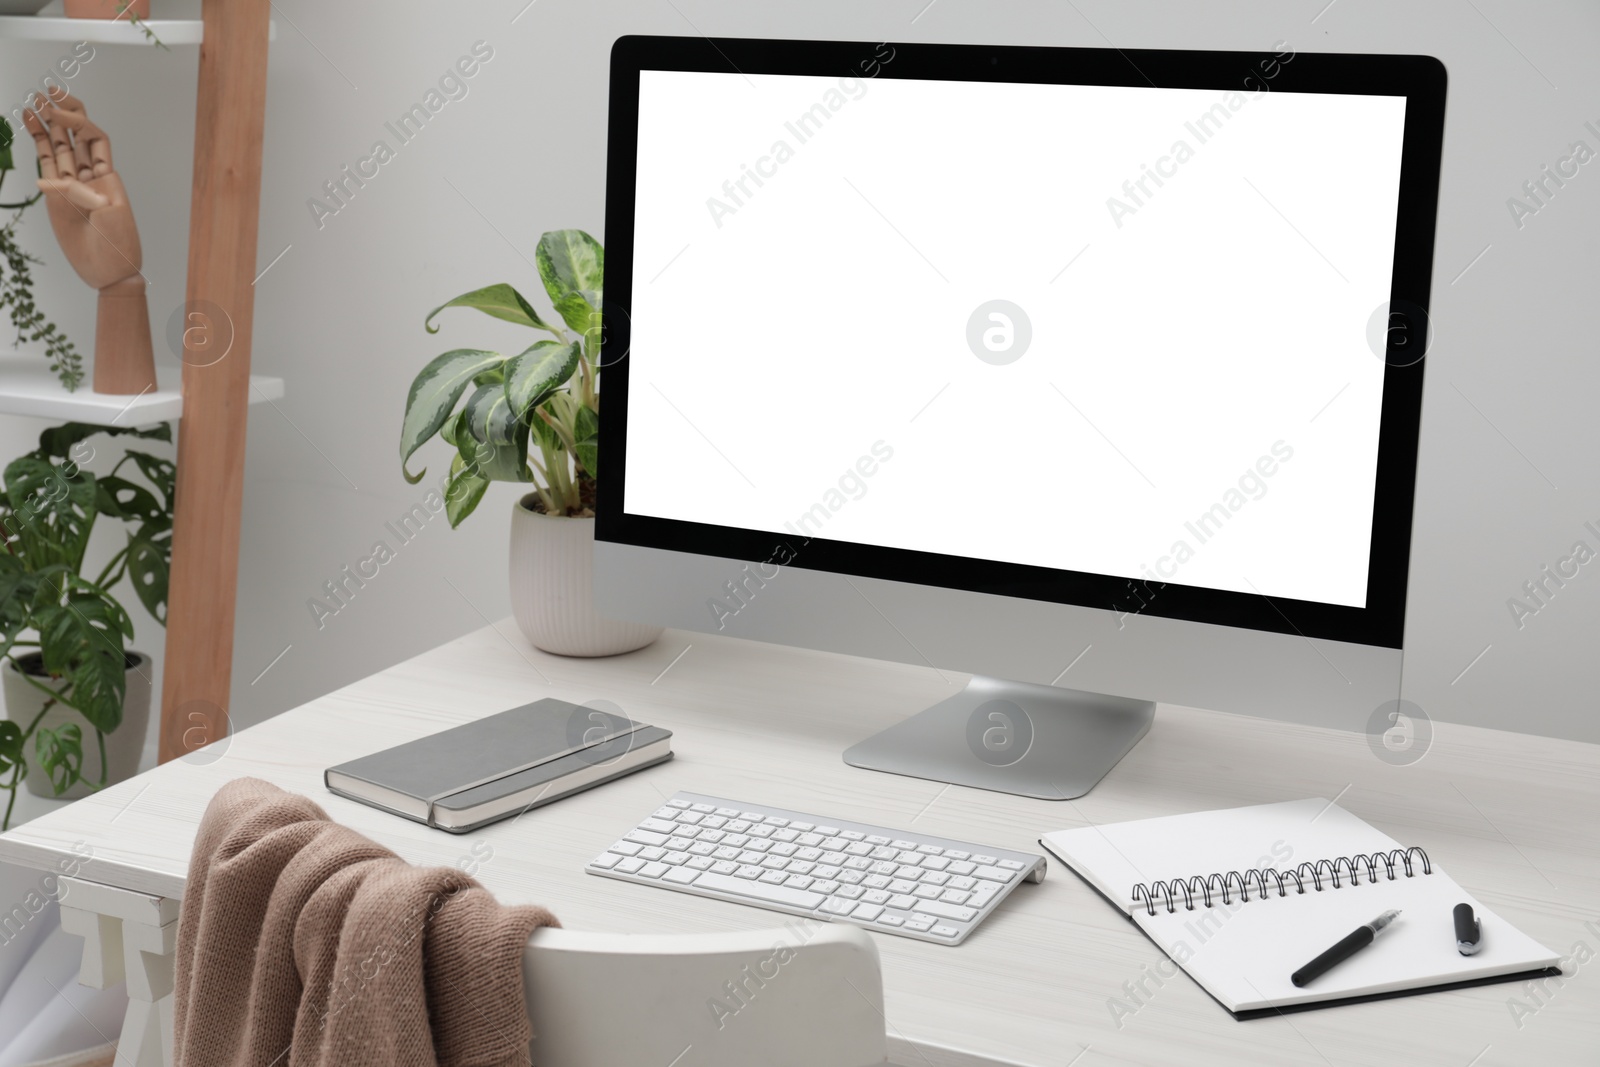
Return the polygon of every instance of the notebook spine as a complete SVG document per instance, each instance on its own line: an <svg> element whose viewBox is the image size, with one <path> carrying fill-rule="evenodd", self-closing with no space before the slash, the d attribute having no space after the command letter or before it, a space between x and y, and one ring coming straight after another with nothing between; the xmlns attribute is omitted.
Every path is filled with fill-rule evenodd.
<svg viewBox="0 0 1600 1067"><path fill-rule="evenodd" d="M1146 904L1148 915L1155 915L1159 904L1164 902L1168 913L1176 912L1180 896L1186 910L1194 910L1197 898L1207 908L1212 907L1214 892L1224 905L1231 904L1231 894L1237 890L1242 903L1250 901L1251 883L1255 882L1258 898L1266 898L1275 886L1279 897L1287 895L1291 883L1298 894L1305 894L1308 881L1315 892L1322 892L1326 880L1334 890L1341 887L1341 871L1346 872L1350 885L1358 885L1364 868L1369 883L1377 883L1384 875L1392 882L1399 870L1405 878L1413 877L1419 860L1422 875L1431 874L1431 865L1424 848L1413 846L1409 848L1306 862L1291 870L1281 871L1274 868L1233 871L1136 884L1132 891L1132 901Z"/></svg>

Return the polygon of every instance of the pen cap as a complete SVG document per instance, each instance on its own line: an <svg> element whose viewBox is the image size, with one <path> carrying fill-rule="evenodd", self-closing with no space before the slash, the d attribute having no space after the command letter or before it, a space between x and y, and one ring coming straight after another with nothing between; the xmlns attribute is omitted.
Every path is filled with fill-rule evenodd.
<svg viewBox="0 0 1600 1067"><path fill-rule="evenodd" d="M1455 906L1453 913L1455 936L1458 944L1476 944L1479 939L1479 924L1474 915L1472 906L1466 903L1462 903Z"/></svg>

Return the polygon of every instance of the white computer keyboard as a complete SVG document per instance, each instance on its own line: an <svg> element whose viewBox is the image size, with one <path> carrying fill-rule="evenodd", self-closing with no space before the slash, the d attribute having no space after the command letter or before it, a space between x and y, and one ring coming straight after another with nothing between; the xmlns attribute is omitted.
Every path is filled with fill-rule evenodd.
<svg viewBox="0 0 1600 1067"><path fill-rule="evenodd" d="M831 921L851 922L872 930L943 944L959 944L1022 881L1042 881L1047 867L1043 856L685 792L679 792L586 866L589 873Z"/></svg>

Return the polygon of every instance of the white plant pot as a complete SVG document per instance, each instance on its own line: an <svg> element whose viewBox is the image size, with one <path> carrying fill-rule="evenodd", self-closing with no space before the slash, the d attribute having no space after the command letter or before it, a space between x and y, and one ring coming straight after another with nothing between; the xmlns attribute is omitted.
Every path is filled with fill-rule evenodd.
<svg viewBox="0 0 1600 1067"><path fill-rule="evenodd" d="M108 767L107 786L123 781L136 775L148 728L152 689L150 656L131 650L127 654L136 661L127 671L122 723L104 739ZM39 727L55 728L75 722L82 732L82 780L59 796L64 799L79 799L97 791L103 765L93 729L76 710L57 704L46 713ZM24 678L18 668L8 661L0 670L7 718L25 730L49 698ZM56 797L48 775L37 764L34 742L30 736L25 751L28 771L24 783L31 794L49 798ZM38 677L32 679L54 689L63 683Z"/></svg>
<svg viewBox="0 0 1600 1067"><path fill-rule="evenodd" d="M512 507L509 572L512 609L518 626L534 646L546 652L567 656L600 657L630 652L653 643L664 630L660 627L603 618L596 610L593 591L594 518L552 517L530 509L537 497L530 493Z"/></svg>

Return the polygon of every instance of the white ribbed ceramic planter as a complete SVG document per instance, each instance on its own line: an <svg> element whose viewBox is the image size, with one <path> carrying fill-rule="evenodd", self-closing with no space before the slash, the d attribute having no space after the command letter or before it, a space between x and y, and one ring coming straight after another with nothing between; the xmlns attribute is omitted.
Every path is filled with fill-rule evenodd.
<svg viewBox="0 0 1600 1067"><path fill-rule="evenodd" d="M127 654L137 660L127 671L122 723L104 738L108 768L107 786L123 781L136 774L147 734L151 699L151 658L143 653L131 651ZM58 704L45 714L39 726L53 728L76 722L82 733L82 780L60 796L76 800L95 792L101 773L101 757L94 731L77 711ZM25 730L49 698L26 680L9 660L0 669L7 718ZM24 781L29 791L37 796L55 797L49 777L37 764L33 738L28 739L26 753L28 772ZM47 678L34 678L49 687L59 686Z"/></svg>
<svg viewBox="0 0 1600 1067"><path fill-rule="evenodd" d="M602 618L595 609L592 578L594 535L594 518L551 517L529 509L536 497L531 493L513 506L509 569L511 602L516 623L535 647L560 655L591 657L608 656L632 651L656 641L663 628Z"/></svg>

